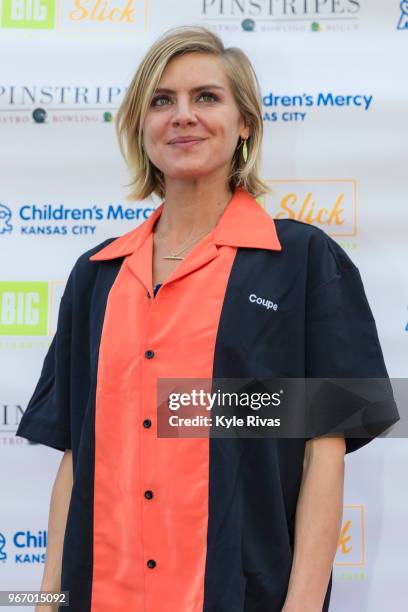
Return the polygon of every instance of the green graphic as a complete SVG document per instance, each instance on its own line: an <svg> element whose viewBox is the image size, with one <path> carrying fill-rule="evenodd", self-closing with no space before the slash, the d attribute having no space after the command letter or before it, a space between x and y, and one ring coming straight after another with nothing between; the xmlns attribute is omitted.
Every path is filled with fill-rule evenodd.
<svg viewBox="0 0 408 612"><path fill-rule="evenodd" d="M0 335L47 335L48 306L48 282L0 282Z"/></svg>
<svg viewBox="0 0 408 612"><path fill-rule="evenodd" d="M52 29L55 25L55 0L2 0L2 7L1 26L5 28L45 29Z"/></svg>

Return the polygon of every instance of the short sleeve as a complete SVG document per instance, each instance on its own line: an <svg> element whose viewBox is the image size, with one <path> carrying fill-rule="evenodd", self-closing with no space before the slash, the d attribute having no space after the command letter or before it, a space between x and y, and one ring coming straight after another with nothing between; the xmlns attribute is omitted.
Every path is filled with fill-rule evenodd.
<svg viewBox="0 0 408 612"><path fill-rule="evenodd" d="M345 424L354 410L359 412L357 419L354 413L349 428L345 427L346 453L353 452L369 442L399 420L399 416L385 364L374 318L366 296L359 270L340 246L327 236L319 248L314 250L314 257L311 262L310 280L311 284L308 292L306 312L306 378L356 379L354 389L366 387L369 391L364 402L356 393L338 392L330 406L325 407L325 420L328 432L331 420L334 426L344 419ZM357 432L364 431L364 437L351 436L354 427ZM376 398L376 388L381 389ZM378 384L368 379L377 379Z"/></svg>
<svg viewBox="0 0 408 612"><path fill-rule="evenodd" d="M62 451L71 448L70 415L70 371L71 357L70 353L71 339L72 309L70 294L71 274L61 300L58 315L57 328L44 360L39 379L21 420L16 432L16 435L37 443L43 444Z"/></svg>

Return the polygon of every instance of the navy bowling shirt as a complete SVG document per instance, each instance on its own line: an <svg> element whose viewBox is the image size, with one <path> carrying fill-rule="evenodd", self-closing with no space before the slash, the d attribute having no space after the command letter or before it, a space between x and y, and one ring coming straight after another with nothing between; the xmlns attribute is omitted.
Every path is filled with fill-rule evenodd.
<svg viewBox="0 0 408 612"><path fill-rule="evenodd" d="M317 227L289 219L274 220L245 189L238 188L212 232L204 236L155 291L152 285L153 227L163 210L163 202L143 224L122 236L105 240L80 256L71 271L60 305L57 329L46 356L36 388L19 425L17 435L62 451L72 448L74 479L63 548L61 589L70 591L71 610L84 612L282 612L293 559L295 516L303 467L305 439L295 438L163 438L157 436L156 388L159 378L373 377L388 377L374 321L358 269L340 246ZM385 411L373 402L366 407L366 424L379 424L367 438L346 437L346 453L354 452L399 419L395 404L390 403ZM328 611L332 580L330 575L323 611Z"/></svg>

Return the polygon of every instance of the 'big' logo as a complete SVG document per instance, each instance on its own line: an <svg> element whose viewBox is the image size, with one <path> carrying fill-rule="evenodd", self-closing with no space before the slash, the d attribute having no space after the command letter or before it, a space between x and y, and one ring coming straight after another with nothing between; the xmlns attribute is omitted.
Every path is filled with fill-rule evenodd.
<svg viewBox="0 0 408 612"><path fill-rule="evenodd" d="M2 5L2 10L1 25L5 28L45 29L50 29L54 28L55 22L55 0L3 0Z"/></svg>
<svg viewBox="0 0 408 612"><path fill-rule="evenodd" d="M47 335L48 306L48 282L0 282L0 335Z"/></svg>

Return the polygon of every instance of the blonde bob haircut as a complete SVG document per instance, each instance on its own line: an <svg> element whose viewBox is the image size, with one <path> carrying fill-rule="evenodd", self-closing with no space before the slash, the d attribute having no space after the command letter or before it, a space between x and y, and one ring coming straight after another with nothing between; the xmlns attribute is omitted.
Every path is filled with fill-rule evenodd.
<svg viewBox="0 0 408 612"><path fill-rule="evenodd" d="M142 129L149 106L164 70L169 62L178 55L189 53L201 53L214 55L222 60L236 104L250 131L247 141L248 158L245 163L242 154L242 140L237 146L231 161L230 173L228 177L230 189L233 193L238 186L243 187L255 198L270 191L269 185L260 178L261 149L263 129L261 97L258 79L249 59L241 49L234 47L225 48L221 39L205 27L193 25L186 25L167 30L150 48L139 65L116 115L115 127L121 153L124 158L131 173L132 181L125 185L132 188L130 194L126 196L126 200L143 200L153 194L157 195L160 199L165 198L165 188L164 175L149 159L143 146L143 136Z"/></svg>

